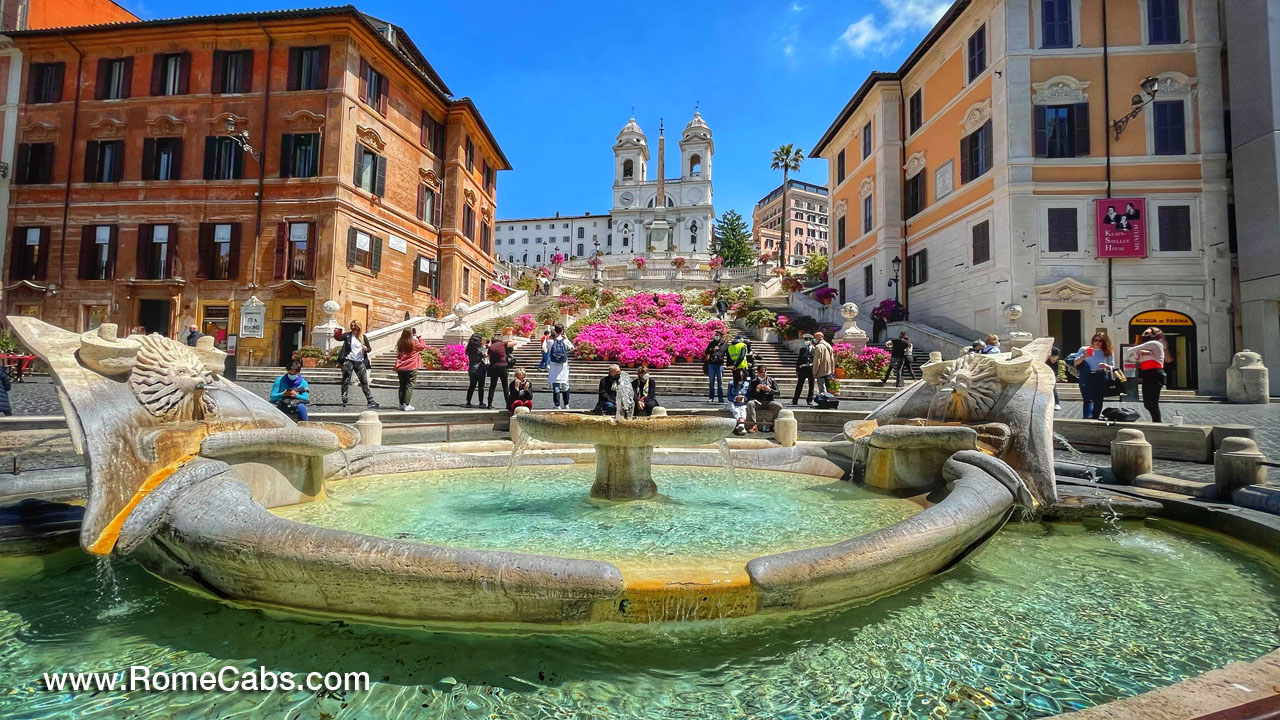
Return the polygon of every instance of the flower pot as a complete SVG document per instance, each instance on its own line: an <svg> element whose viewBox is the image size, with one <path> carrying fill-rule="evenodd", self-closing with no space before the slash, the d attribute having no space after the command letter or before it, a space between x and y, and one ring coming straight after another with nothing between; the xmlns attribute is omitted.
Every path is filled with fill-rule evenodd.
<svg viewBox="0 0 1280 720"><path fill-rule="evenodd" d="M315 368L318 363L318 359L313 357L304 357L299 359L303 368Z"/></svg>
<svg viewBox="0 0 1280 720"><path fill-rule="evenodd" d="M837 379L844 379L847 375L845 369L841 367L836 367L834 374Z"/></svg>
<svg viewBox="0 0 1280 720"><path fill-rule="evenodd" d="M830 298L825 298L821 300L822 304L822 305L827 306L831 305L832 301Z"/></svg>

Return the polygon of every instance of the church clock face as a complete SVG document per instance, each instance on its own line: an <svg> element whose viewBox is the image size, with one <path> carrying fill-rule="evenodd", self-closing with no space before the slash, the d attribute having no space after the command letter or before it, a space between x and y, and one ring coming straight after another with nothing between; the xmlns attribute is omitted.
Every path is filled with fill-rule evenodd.
<svg viewBox="0 0 1280 720"><path fill-rule="evenodd" d="M620 205L624 207L629 207L633 204L634 200L634 196L629 192L624 192L619 196Z"/></svg>
<svg viewBox="0 0 1280 720"><path fill-rule="evenodd" d="M687 201L692 204L698 203L703 199L703 194L701 190L697 188L691 188L686 194Z"/></svg>

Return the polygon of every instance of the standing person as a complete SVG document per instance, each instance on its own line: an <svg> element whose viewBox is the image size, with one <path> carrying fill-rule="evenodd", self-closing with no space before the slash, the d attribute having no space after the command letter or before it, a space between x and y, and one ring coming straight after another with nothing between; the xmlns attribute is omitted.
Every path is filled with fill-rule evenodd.
<svg viewBox="0 0 1280 720"><path fill-rule="evenodd" d="M727 365L731 368L741 368L746 370L748 366L748 354L749 348L743 335L738 334L730 345L726 349L726 353Z"/></svg>
<svg viewBox="0 0 1280 720"><path fill-rule="evenodd" d="M295 417L302 422L308 420L309 386L306 380L301 376L301 361L293 360L288 367L286 373L275 380L269 395L269 400L279 409L287 415Z"/></svg>
<svg viewBox="0 0 1280 720"><path fill-rule="evenodd" d="M812 401L814 389L814 382L813 361L814 357L813 344L813 336L806 333L802 338L804 342L798 351L796 362L796 385L792 405L797 407L802 389L806 381L808 382L808 389L806 397L806 405L812 405Z"/></svg>
<svg viewBox="0 0 1280 720"><path fill-rule="evenodd" d="M494 335L487 349L489 385L487 409L492 409L496 389L500 388L504 397L503 405L507 405L511 402L508 393L508 380L509 361L508 354L509 344L499 335Z"/></svg>
<svg viewBox="0 0 1280 720"><path fill-rule="evenodd" d="M199 330L196 324L192 323L189 327L185 336L185 343L191 347L196 347L198 339L204 336Z"/></svg>
<svg viewBox="0 0 1280 720"><path fill-rule="evenodd" d="M657 396L655 383L647 365L641 365L637 372L637 378L631 382L635 399L635 415L651 416L653 408L661 406Z"/></svg>
<svg viewBox="0 0 1280 720"><path fill-rule="evenodd" d="M900 334L900 338L907 343L904 353L903 367L905 373L909 373L913 381L919 380L920 376L914 367L914 347L905 331Z"/></svg>
<svg viewBox="0 0 1280 720"><path fill-rule="evenodd" d="M397 374L399 382L399 390L398 395L400 411L411 411L415 409L410 403L413 394L418 370L422 368L421 352L426 348L426 341L418 337L416 331L406 328L402 332L397 344L397 358L393 367Z"/></svg>
<svg viewBox="0 0 1280 720"><path fill-rule="evenodd" d="M781 404L775 399L779 389L775 380L768 376L767 369L763 364L756 368L757 374L750 384L747 408L747 421L749 425L748 432L753 433L760 429L766 432L772 431L772 424L759 423L761 411L766 411L770 421L776 419L777 413L783 409Z"/></svg>
<svg viewBox="0 0 1280 720"><path fill-rule="evenodd" d="M813 367L812 372L816 383L823 393L828 392L828 381L835 374L836 364L833 346L826 342L824 333L818 332L813 333Z"/></svg>
<svg viewBox="0 0 1280 720"><path fill-rule="evenodd" d="M1054 381L1053 393L1055 405L1054 410L1059 412L1062 408L1057 387L1056 387L1059 375L1061 350L1056 346L1054 346L1046 360L1046 364L1050 369L1053 375Z"/></svg>
<svg viewBox="0 0 1280 720"><path fill-rule="evenodd" d="M339 364L342 370L341 389L341 405L347 407L351 378L354 373L359 382L370 409L378 408L378 404L374 401L369 384L369 370L370 366L369 355L371 349L359 321L353 320L350 324L350 331L344 334L338 357Z"/></svg>
<svg viewBox="0 0 1280 720"><path fill-rule="evenodd" d="M896 372L896 387L902 388L903 384L902 376L903 368L906 363L906 354L910 345L905 332L901 332L898 338L891 339L885 344L891 355L890 362L879 385L883 387L887 382L890 376Z"/></svg>
<svg viewBox="0 0 1280 720"><path fill-rule="evenodd" d="M556 409L561 408L563 403L563 409L568 410L570 400L568 354L573 350L573 344L566 336L563 324L557 323L552 329L551 335L543 341L543 351L547 356L549 364L548 377L553 397L553 403Z"/></svg>
<svg viewBox="0 0 1280 720"><path fill-rule="evenodd" d="M991 334L988 334L985 339L985 344L980 354L997 354L1001 352L999 342L999 337L995 333Z"/></svg>
<svg viewBox="0 0 1280 720"><path fill-rule="evenodd" d="M619 365L614 364L609 367L608 373L601 380L598 387L598 401L592 412L597 415L616 415L617 390L621 369Z"/></svg>
<svg viewBox="0 0 1280 720"><path fill-rule="evenodd" d="M1156 327L1149 327L1140 335L1144 342L1128 349L1125 358L1136 360L1141 381L1143 405L1150 414L1152 422L1158 423L1162 422L1159 403L1161 391L1167 381L1164 369L1169 352L1163 331Z"/></svg>
<svg viewBox="0 0 1280 720"><path fill-rule="evenodd" d="M745 371L739 368L733 368L731 382L729 386L729 408L737 424L733 432L737 435L746 435L747 397L749 393L749 383Z"/></svg>
<svg viewBox="0 0 1280 720"><path fill-rule="evenodd" d="M716 300L715 305L715 310L719 320L724 321L730 306L726 299L722 297Z"/></svg>
<svg viewBox="0 0 1280 720"><path fill-rule="evenodd" d="M549 352L548 341L551 336L551 328L548 327L544 329L540 345L541 349L541 358L540 363L537 369L541 371L548 369L549 361Z"/></svg>
<svg viewBox="0 0 1280 720"><path fill-rule="evenodd" d="M1097 333L1091 337L1090 345L1082 347L1076 354L1073 363L1080 375L1080 384L1083 401L1082 419L1099 419L1103 408L1106 390L1111 379L1114 366L1113 348L1110 340L1105 334Z"/></svg>
<svg viewBox="0 0 1280 720"><path fill-rule="evenodd" d="M514 376L508 388L507 396L510 400L508 406L509 412L513 414L516 407L522 406L531 410L533 398L531 382L527 378L527 374L523 368L517 368L514 372Z"/></svg>
<svg viewBox="0 0 1280 720"><path fill-rule="evenodd" d="M713 403L723 403L725 399L723 381L727 347L724 338L723 330L716 330L704 351L705 373L708 378L708 402Z"/></svg>
<svg viewBox="0 0 1280 720"><path fill-rule="evenodd" d="M484 385L487 373L487 353L481 336L476 332L469 339L465 349L468 365L468 375L469 379L465 407L469 408L473 407L472 402L473 391L478 397L478 403L484 406Z"/></svg>
<svg viewBox="0 0 1280 720"><path fill-rule="evenodd" d="M9 376L8 366L0 365L0 414L7 416L12 416L12 410L9 398L9 392L12 386Z"/></svg>

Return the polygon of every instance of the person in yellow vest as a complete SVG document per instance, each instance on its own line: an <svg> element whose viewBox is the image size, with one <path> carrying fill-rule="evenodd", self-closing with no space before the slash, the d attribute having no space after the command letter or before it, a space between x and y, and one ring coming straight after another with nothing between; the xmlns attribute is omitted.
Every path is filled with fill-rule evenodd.
<svg viewBox="0 0 1280 720"><path fill-rule="evenodd" d="M741 368L746 369L748 366L748 354L749 348L743 335L739 334L734 339L733 343L729 345L726 351L727 361L727 366L731 368Z"/></svg>

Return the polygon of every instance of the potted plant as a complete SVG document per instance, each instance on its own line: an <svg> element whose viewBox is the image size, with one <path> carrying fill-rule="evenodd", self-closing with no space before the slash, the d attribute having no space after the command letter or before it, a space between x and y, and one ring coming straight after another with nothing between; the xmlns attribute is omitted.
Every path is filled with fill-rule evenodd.
<svg viewBox="0 0 1280 720"><path fill-rule="evenodd" d="M319 348L313 345L307 345L299 348L293 354L293 358L299 360L304 368L315 368L321 359L325 358L325 353Z"/></svg>
<svg viewBox="0 0 1280 720"><path fill-rule="evenodd" d="M671 265L678 271L683 270L687 266L688 262L686 258L682 256L676 256L671 261Z"/></svg>
<svg viewBox="0 0 1280 720"><path fill-rule="evenodd" d="M648 263L647 259L642 256L636 256L632 261L637 269L641 270L645 269Z"/></svg>
<svg viewBox="0 0 1280 720"><path fill-rule="evenodd" d="M796 278L789 274L782 277L781 285L783 290L788 293L801 292L805 286Z"/></svg>
<svg viewBox="0 0 1280 720"><path fill-rule="evenodd" d="M746 317L746 324L751 327L767 328L773 326L776 321L778 316L766 309L759 309L750 312Z"/></svg>
<svg viewBox="0 0 1280 720"><path fill-rule="evenodd" d="M485 295L486 300L494 302L500 302L506 297L508 293L497 287L491 285Z"/></svg>
<svg viewBox="0 0 1280 720"><path fill-rule="evenodd" d="M724 262L722 257L718 256L713 256L710 260L708 264L711 270L717 270L723 267Z"/></svg>
<svg viewBox="0 0 1280 720"><path fill-rule="evenodd" d="M841 391L841 384L838 379L829 379L827 382L827 386L828 392L834 395L839 395Z"/></svg>
<svg viewBox="0 0 1280 720"><path fill-rule="evenodd" d="M814 298L821 302L825 306L829 306L838 294L834 289L828 286L820 288L814 292Z"/></svg>
<svg viewBox="0 0 1280 720"><path fill-rule="evenodd" d="M432 298L425 307L424 314L428 317L437 319L449 313L448 309L443 302L436 298Z"/></svg>
<svg viewBox="0 0 1280 720"><path fill-rule="evenodd" d="M427 370L438 370L442 368L442 360L439 350L433 347L425 347L420 353L423 364L422 369Z"/></svg>

